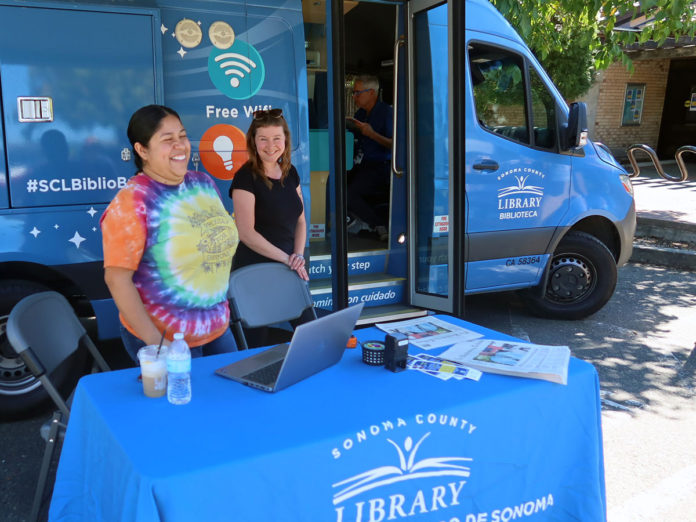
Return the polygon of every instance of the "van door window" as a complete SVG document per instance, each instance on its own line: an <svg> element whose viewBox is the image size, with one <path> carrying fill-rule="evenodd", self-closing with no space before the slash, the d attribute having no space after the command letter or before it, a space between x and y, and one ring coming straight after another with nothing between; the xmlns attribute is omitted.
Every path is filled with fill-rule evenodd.
<svg viewBox="0 0 696 522"><path fill-rule="evenodd" d="M525 96L524 62L522 57L504 49L477 44L469 44L469 56L476 111L479 123L486 129L515 141L526 144L530 143Z"/></svg>
<svg viewBox="0 0 696 522"><path fill-rule="evenodd" d="M556 111L555 100L551 94L535 69L530 66L529 70L532 104L532 112L534 135L534 145L541 148L551 149L555 149L556 145Z"/></svg>

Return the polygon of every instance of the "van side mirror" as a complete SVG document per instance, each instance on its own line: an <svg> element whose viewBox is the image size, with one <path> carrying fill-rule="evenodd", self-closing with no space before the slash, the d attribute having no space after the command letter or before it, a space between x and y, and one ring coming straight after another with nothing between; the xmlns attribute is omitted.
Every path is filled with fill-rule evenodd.
<svg viewBox="0 0 696 522"><path fill-rule="evenodd" d="M562 127L564 131L563 148L565 150L583 147L588 141L588 137L587 108L585 102L575 102L570 105L570 110L567 124Z"/></svg>

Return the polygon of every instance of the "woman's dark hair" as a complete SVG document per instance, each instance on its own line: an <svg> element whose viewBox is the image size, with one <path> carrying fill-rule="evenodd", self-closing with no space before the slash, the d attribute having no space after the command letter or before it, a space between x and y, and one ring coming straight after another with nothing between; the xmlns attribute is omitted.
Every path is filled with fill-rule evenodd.
<svg viewBox="0 0 696 522"><path fill-rule="evenodd" d="M153 104L140 108L131 116L127 130L127 135L132 147L134 161L139 172L143 167L143 161L135 149L135 144L139 143L146 148L150 140L159 128L163 119L171 115L181 120L177 112L170 108L165 106Z"/></svg>
<svg viewBox="0 0 696 522"><path fill-rule="evenodd" d="M246 135L247 149L249 156L248 163L251 167L253 173L261 178L270 190L272 184L264 172L263 165L258 155L255 141L256 134L259 128L265 127L278 126L282 128L285 138L285 149L278 161L282 172L280 180L283 184L291 167L291 137L288 125L283 116L275 117L269 115L261 118L255 117L252 121Z"/></svg>

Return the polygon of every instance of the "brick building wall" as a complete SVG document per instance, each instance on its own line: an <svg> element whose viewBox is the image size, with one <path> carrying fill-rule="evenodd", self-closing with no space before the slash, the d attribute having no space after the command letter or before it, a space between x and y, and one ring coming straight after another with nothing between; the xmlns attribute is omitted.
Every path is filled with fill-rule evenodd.
<svg viewBox="0 0 696 522"><path fill-rule="evenodd" d="M656 150L658 141L670 63L670 58L634 60L634 71L632 75L621 63L616 63L598 75L590 97L595 99L587 101L595 104L592 111L594 118L591 134L592 138L607 145L619 157L623 156L627 147L635 143L644 143ZM645 95L640 125L621 125L627 84L645 84Z"/></svg>

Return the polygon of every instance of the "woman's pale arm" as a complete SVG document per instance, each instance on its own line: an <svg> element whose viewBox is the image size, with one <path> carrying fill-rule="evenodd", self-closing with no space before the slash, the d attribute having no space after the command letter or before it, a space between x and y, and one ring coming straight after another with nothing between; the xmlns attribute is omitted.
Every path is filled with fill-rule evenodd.
<svg viewBox="0 0 696 522"><path fill-rule="evenodd" d="M289 265L293 270L297 271L298 275L305 280L309 279L306 269L305 260L303 254L306 241L306 219L304 209L304 204L300 185L297 188L297 192L303 207L303 209L297 221L294 240L294 253L290 258Z"/></svg>
<svg viewBox="0 0 696 522"><path fill-rule="evenodd" d="M295 232L294 248L294 252L299 254L303 254L306 242L306 218L304 210L304 203L302 195L301 187L298 185L297 190L298 195L303 207L303 209L298 219Z"/></svg>
<svg viewBox="0 0 696 522"><path fill-rule="evenodd" d="M105 267L105 281L120 313L135 332L135 335L148 345L160 343L161 334L150 319L146 311L141 298L132 280L134 271L120 267Z"/></svg>
<svg viewBox="0 0 696 522"><path fill-rule="evenodd" d="M239 236L239 240L252 250L268 258L285 264L289 264L289 255L271 243L255 230L255 197L253 193L242 189L235 189L232 193L232 197L234 208L235 220Z"/></svg>

